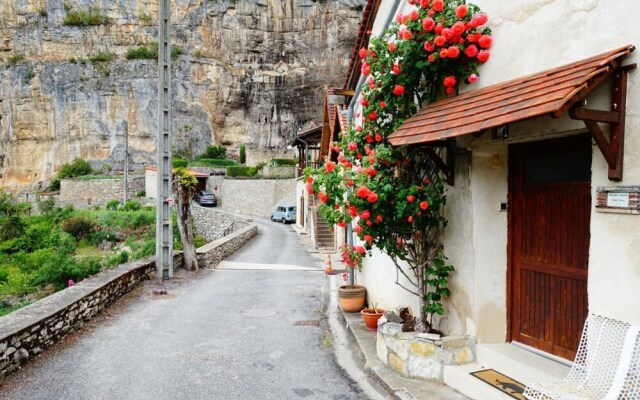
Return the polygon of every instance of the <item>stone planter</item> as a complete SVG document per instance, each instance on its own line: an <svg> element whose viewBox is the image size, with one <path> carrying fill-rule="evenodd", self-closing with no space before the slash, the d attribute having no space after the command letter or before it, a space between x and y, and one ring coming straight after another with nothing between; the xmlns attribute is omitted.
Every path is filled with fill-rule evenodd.
<svg viewBox="0 0 640 400"><path fill-rule="evenodd" d="M433 380L443 380L444 365L461 365L475 361L475 341L468 336L452 336L436 339L433 335L411 332L402 332L402 324L389 322L384 319L378 324L377 343L377 354L379 359L397 372L406 377Z"/></svg>

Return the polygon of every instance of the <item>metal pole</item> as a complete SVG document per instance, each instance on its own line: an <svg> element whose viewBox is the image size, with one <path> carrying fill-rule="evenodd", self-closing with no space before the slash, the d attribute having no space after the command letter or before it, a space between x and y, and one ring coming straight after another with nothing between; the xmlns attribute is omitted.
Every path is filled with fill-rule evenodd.
<svg viewBox="0 0 640 400"><path fill-rule="evenodd" d="M171 116L171 81L170 10L170 0L160 0L159 7L158 69L159 73L158 82L158 127L157 172L156 247L156 276L161 279L173 277L173 246L171 201L172 191Z"/></svg>
<svg viewBox="0 0 640 400"><path fill-rule="evenodd" d="M123 207L127 203L128 199L128 192L129 188L128 181L129 163L128 150L128 125L126 125L124 133L125 137L124 138L125 145L124 156L124 188L123 203Z"/></svg>

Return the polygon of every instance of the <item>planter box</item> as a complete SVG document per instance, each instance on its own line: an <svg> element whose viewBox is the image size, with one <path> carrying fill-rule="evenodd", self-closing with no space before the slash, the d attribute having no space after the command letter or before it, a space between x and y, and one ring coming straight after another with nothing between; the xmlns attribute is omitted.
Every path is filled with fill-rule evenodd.
<svg viewBox="0 0 640 400"><path fill-rule="evenodd" d="M432 380L443 380L444 365L462 365L475 361L475 341L468 336L455 336L443 337L437 340L431 339L429 334L410 332L402 332L402 323L387 322L384 317L379 320L377 338L377 354L379 359L394 370L405 377Z"/></svg>

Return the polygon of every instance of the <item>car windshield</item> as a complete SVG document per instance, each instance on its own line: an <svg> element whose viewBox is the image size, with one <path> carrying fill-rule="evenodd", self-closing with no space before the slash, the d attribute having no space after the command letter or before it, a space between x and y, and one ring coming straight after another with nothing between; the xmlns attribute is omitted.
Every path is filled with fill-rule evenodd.
<svg viewBox="0 0 640 400"><path fill-rule="evenodd" d="M293 211L291 212L295 211L295 207L290 207L289 206L288 211Z"/></svg>

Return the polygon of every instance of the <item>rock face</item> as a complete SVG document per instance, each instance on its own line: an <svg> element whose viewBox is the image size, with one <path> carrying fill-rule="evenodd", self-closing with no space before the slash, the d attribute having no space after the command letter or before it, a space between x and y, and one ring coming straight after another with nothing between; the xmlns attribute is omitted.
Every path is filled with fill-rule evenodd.
<svg viewBox="0 0 640 400"><path fill-rule="evenodd" d="M0 0L0 186L8 189L40 185L52 177L61 165L79 157L87 159L97 168L107 164L116 169L122 167L125 136L128 140L133 167L154 163L157 125L157 64L155 60L128 60L124 57L128 50L156 42L158 5L156 0L107 0L98 2L50 0ZM183 52L172 64L174 152L197 155L210 143L233 147L241 143L256 149L283 147L296 133L300 126L311 120L320 121L323 85L341 85L358 28L363 0L332 0L314 2L310 0L173 0L172 5L172 43ZM64 26L64 19L72 12L90 10L110 18L107 24L94 26ZM115 54L112 61L89 61L99 52Z"/></svg>

